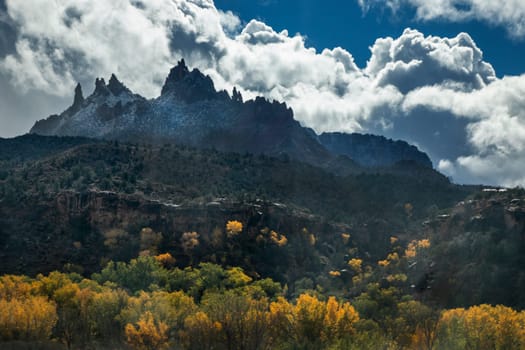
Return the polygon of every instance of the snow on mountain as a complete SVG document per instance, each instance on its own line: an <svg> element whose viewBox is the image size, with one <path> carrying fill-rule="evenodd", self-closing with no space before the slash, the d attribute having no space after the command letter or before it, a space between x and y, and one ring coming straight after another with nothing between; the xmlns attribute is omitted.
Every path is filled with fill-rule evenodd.
<svg viewBox="0 0 525 350"><path fill-rule="evenodd" d="M76 87L73 105L59 115L53 115L37 122L29 132L42 135L79 136L136 142L159 143L173 142L203 148L214 148L224 151L259 153L274 155L286 154L292 158L321 166L340 166L342 156L355 156L355 152L341 150L340 146L336 152L322 144L322 140L310 129L303 127L294 119L292 110L283 103L269 101L261 97L244 102L240 93L234 88L231 96L225 91L216 91L212 79L196 69L190 71L182 59L170 72L165 82L160 96L154 99L148 100L132 92L113 74L107 83L102 79L96 79L94 92L84 100L80 84ZM422 156L407 143L405 147L411 147L410 152L400 151L427 168L430 162L421 162L429 157ZM358 158L362 159L377 158L369 163L375 166L382 166L384 159L392 159L392 156L376 155L371 153ZM349 158L342 160L346 168L356 166ZM361 147L358 151L366 153L366 148Z"/></svg>

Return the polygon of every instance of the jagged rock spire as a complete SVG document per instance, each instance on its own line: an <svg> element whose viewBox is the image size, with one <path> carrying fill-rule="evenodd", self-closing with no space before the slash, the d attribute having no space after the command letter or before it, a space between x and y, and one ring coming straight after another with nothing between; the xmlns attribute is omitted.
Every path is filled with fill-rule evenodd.
<svg viewBox="0 0 525 350"><path fill-rule="evenodd" d="M76 108L81 106L84 100L81 84L79 83L78 83L75 89L74 99L72 107Z"/></svg>
<svg viewBox="0 0 525 350"><path fill-rule="evenodd" d="M119 81L115 74L112 74L108 83L107 88L116 96L122 93L122 92L129 91L129 90L123 83Z"/></svg>
<svg viewBox="0 0 525 350"><path fill-rule="evenodd" d="M232 94L232 100L235 102L243 103L243 98L240 92L234 86Z"/></svg>
<svg viewBox="0 0 525 350"><path fill-rule="evenodd" d="M173 85L178 82L183 80L183 79L190 74L189 70L185 63L184 59L181 59L176 66L171 69L169 74L165 81L161 94L164 94L169 91L172 86Z"/></svg>
<svg viewBox="0 0 525 350"><path fill-rule="evenodd" d="M106 85L104 78L96 78L95 83L95 88L94 95L107 95L109 92Z"/></svg>
<svg viewBox="0 0 525 350"><path fill-rule="evenodd" d="M171 70L170 74L169 79L170 77L176 81L180 81L181 80L189 74L189 70L185 63L185 59L181 59L175 67Z"/></svg>
<svg viewBox="0 0 525 350"><path fill-rule="evenodd" d="M175 67L171 69L169 74L162 89L162 96L169 95L173 97L184 101L190 103L201 100L223 99L229 99L228 93L218 93L215 89L212 79L197 69L193 69L191 73L182 58Z"/></svg>

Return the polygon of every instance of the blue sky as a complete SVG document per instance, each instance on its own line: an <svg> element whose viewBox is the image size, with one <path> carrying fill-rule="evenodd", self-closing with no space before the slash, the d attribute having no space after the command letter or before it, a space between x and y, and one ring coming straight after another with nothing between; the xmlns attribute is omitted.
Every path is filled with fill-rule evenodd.
<svg viewBox="0 0 525 350"><path fill-rule="evenodd" d="M498 76L520 74L525 72L525 40L510 38L505 29L499 26L484 23L477 20L471 20L459 23L452 23L444 20L424 21L415 19L415 9L405 8L394 15L388 10L375 8L364 14L357 1L323 0L259 0L255 1L237 0L215 0L216 7L226 11L231 10L246 22L252 19L259 19L278 31L286 29L292 34L299 33L307 37L307 44L319 50L340 46L352 53L358 65L363 68L370 56L369 48L377 38L389 36L397 37L408 27L420 30L426 35L435 35L445 37L453 37L462 32L468 32L484 53L485 60L493 65Z"/></svg>

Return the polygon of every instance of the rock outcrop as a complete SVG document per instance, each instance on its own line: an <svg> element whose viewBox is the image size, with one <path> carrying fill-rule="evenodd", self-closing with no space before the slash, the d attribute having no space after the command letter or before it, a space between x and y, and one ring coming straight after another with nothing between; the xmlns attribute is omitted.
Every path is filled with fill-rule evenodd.
<svg viewBox="0 0 525 350"><path fill-rule="evenodd" d="M84 101L84 98L81 85L82 84L78 83L75 89L75 92L73 104L71 107L78 111L81 107Z"/></svg>

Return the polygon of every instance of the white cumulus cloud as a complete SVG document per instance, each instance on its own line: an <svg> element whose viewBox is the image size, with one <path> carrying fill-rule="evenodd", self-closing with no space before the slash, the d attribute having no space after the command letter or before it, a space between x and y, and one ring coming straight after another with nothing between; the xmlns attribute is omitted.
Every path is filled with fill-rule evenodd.
<svg viewBox="0 0 525 350"><path fill-rule="evenodd" d="M439 164L439 168L462 181L485 183L496 183L511 186L521 185L525 184L525 175L523 171L525 160L525 75L514 77L506 77L486 86L481 89L469 92L458 91L446 87L436 86L422 88L407 95L403 103L403 110L407 111L423 106L429 109L447 112L452 114L459 118L465 118L469 120L467 128L468 141L474 150L471 154L461 156L454 160L446 160Z"/></svg>
<svg viewBox="0 0 525 350"><path fill-rule="evenodd" d="M504 27L511 37L522 38L525 36L525 2L521 0L505 0L501 1L493 0L357 0L364 12L375 6L385 7L395 13L403 6L409 6L416 9L416 18L424 21L437 20L441 20L453 22L459 22L469 20L479 20L490 24Z"/></svg>

